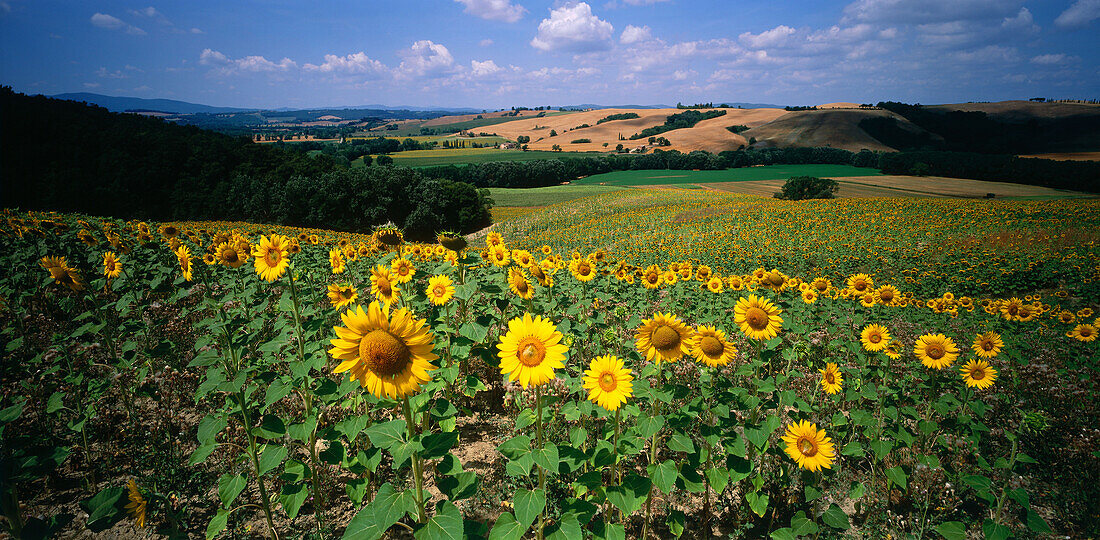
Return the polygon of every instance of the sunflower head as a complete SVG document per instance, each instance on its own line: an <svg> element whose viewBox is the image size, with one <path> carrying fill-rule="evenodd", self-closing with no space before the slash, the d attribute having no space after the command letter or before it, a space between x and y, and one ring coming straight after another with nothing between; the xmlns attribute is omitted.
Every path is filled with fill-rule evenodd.
<svg viewBox="0 0 1100 540"><path fill-rule="evenodd" d="M497 347L499 351L501 374L508 374L510 381L519 381L524 388L541 385L556 377L553 370L564 368L564 360L568 347L561 342L563 337L552 322L539 316L532 317L530 313L525 313L522 318L518 317L508 322L508 332L501 337Z"/></svg>
<svg viewBox="0 0 1100 540"><path fill-rule="evenodd" d="M355 303L358 298L357 289L349 284L330 284L327 288L327 295L333 307L338 308L346 306Z"/></svg>
<svg viewBox="0 0 1100 540"><path fill-rule="evenodd" d="M1090 342L1097 339L1097 327L1091 324L1079 324L1074 329L1069 332L1069 336L1083 342Z"/></svg>
<svg viewBox="0 0 1100 540"><path fill-rule="evenodd" d="M144 528L146 523L147 515L147 502L136 482L132 479L127 483L128 493L128 503L125 507L133 519L137 528Z"/></svg>
<svg viewBox="0 0 1100 540"><path fill-rule="evenodd" d="M375 230L374 235L378 241L387 246L393 247L400 246L404 241L402 231L395 226L389 225L391 226L383 226Z"/></svg>
<svg viewBox="0 0 1100 540"><path fill-rule="evenodd" d="M509 268L508 279L509 289L515 294L524 300L528 300L532 298L534 294L534 288L522 270L514 267Z"/></svg>
<svg viewBox="0 0 1100 540"><path fill-rule="evenodd" d="M400 295L400 288L398 283L392 274L389 267L379 264L371 270L371 289L377 300L383 302L388 306L393 304Z"/></svg>
<svg viewBox="0 0 1100 540"><path fill-rule="evenodd" d="M588 399L609 411L615 411L631 397L633 392L632 382L633 378L630 369L624 367L624 362L616 356L606 355L595 358L590 364L589 369L585 371L583 378L583 387L590 392Z"/></svg>
<svg viewBox="0 0 1100 540"><path fill-rule="evenodd" d="M926 367L934 369L942 369L951 365L958 357L959 350L952 339L942 334L925 334L918 339L914 347L914 353Z"/></svg>
<svg viewBox="0 0 1100 540"><path fill-rule="evenodd" d="M334 369L334 373L350 372L352 380L359 381L361 386L379 398L386 397L398 399L418 392L421 385L431 380L429 372L437 368L430 363L439 357L432 352L434 345L434 338L427 328L423 319L417 319L405 308L390 312L389 308L375 301L364 311L361 306L355 306L340 314L345 326L333 327L338 337L331 340L332 348L328 351L334 358L343 361Z"/></svg>
<svg viewBox="0 0 1100 540"><path fill-rule="evenodd" d="M747 299L743 297L739 299L735 307L735 321L748 338L759 340L768 340L776 337L781 329L783 320L779 315L782 311L769 301L751 294Z"/></svg>
<svg viewBox="0 0 1100 540"><path fill-rule="evenodd" d="M837 364L831 362L826 364L826 368L818 370L822 375L821 385L825 392L829 394L836 394L842 389L843 381L843 377L839 369Z"/></svg>
<svg viewBox="0 0 1100 540"><path fill-rule="evenodd" d="M889 344L891 337L887 329L881 325L875 324L869 324L861 331L861 342L865 350L872 352L878 352L884 350Z"/></svg>
<svg viewBox="0 0 1100 540"><path fill-rule="evenodd" d="M272 282L280 278L286 271L289 265L289 249L290 239L282 235L273 234L269 237L261 236L259 243L252 247L251 255L255 258L254 267L260 278L268 282Z"/></svg>
<svg viewBox="0 0 1100 540"><path fill-rule="evenodd" d="M997 356L1004 346L1004 343L999 333L992 331L977 335L972 345L972 350L980 357L986 359L991 359Z"/></svg>
<svg viewBox="0 0 1100 540"><path fill-rule="evenodd" d="M835 451L831 438L827 437L824 430L818 430L816 426L804 420L788 425L786 433L782 438L786 445L785 452L802 468L815 472L823 468L830 468L835 459Z"/></svg>
<svg viewBox="0 0 1100 540"><path fill-rule="evenodd" d="M985 389L992 386L997 376L997 370L991 367L987 361L983 360L970 360L966 365L960 368L963 380L968 387L973 387L981 389Z"/></svg>
<svg viewBox="0 0 1100 540"><path fill-rule="evenodd" d="M450 278L445 275L437 275L430 278L428 283L427 296L434 305L440 306L445 304L454 297L455 289Z"/></svg>
<svg viewBox="0 0 1100 540"><path fill-rule="evenodd" d="M401 257L394 259L391 263L391 272L397 282L404 284L412 280L415 274L415 268L411 262L406 257Z"/></svg>
<svg viewBox="0 0 1100 540"><path fill-rule="evenodd" d="M704 363L710 367L717 367L729 364L735 357L737 350L733 343L727 340L724 332L712 326L703 325L696 329L690 342L692 354L698 362Z"/></svg>
<svg viewBox="0 0 1100 540"><path fill-rule="evenodd" d="M645 354L648 361L659 363L663 361L675 361L690 351L690 341L694 332L676 316L670 313L666 314L658 312L650 319L643 319L643 324L636 330L636 346L640 353Z"/></svg>
<svg viewBox="0 0 1100 540"><path fill-rule="evenodd" d="M114 278L120 275L122 271L122 264L119 258L114 252L109 251L104 254L103 265L104 263L104 275L108 278Z"/></svg>
<svg viewBox="0 0 1100 540"><path fill-rule="evenodd" d="M329 260L333 275L334 274L342 274L346 269L346 265L341 248L334 248L329 250Z"/></svg>

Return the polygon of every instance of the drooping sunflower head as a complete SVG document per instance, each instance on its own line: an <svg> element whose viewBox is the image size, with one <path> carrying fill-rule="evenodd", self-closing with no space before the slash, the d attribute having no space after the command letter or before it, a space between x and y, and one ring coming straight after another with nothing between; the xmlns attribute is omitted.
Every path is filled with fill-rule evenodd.
<svg viewBox="0 0 1100 540"><path fill-rule="evenodd" d="M330 284L327 288L327 295L332 306L338 309L345 306L355 303L358 298L357 289L349 284Z"/></svg>
<svg viewBox="0 0 1100 540"><path fill-rule="evenodd" d="M384 303L388 306L392 305L400 296L400 289L398 284L391 273L390 268L384 265L380 264L371 269L371 289L377 300Z"/></svg>
<svg viewBox="0 0 1100 540"><path fill-rule="evenodd" d="M997 377L997 370L991 367L987 361L983 360L969 360L966 365L960 368L963 380L968 387L973 387L981 389L985 389L992 386Z"/></svg>
<svg viewBox="0 0 1100 540"><path fill-rule="evenodd" d="M663 361L675 361L685 354L690 353L690 342L692 335L692 330L675 315L658 312L650 319L643 319L643 324L636 330L636 348L645 355L648 361L659 363Z"/></svg>
<svg viewBox="0 0 1100 540"><path fill-rule="evenodd" d="M787 276L774 268L766 273L761 281L762 286L778 291L781 291L785 289L787 285Z"/></svg>
<svg viewBox="0 0 1100 540"><path fill-rule="evenodd" d="M417 319L405 308L390 312L389 308L376 301L370 303L366 312L361 306L355 306L340 314L345 326L333 327L338 337L331 341L332 347L328 352L335 358L343 361L334 369L334 373L350 372L352 380L360 382L361 386L379 398L385 397L399 399L418 392L422 384L430 380L429 372L437 368L431 362L439 358L432 351L434 347L434 338L427 328L423 319Z"/></svg>
<svg viewBox="0 0 1100 540"><path fill-rule="evenodd" d="M861 331L861 342L865 350L872 352L878 352L884 350L889 344L891 337L888 330L883 326L876 324L869 324Z"/></svg>
<svg viewBox="0 0 1100 540"><path fill-rule="evenodd" d="M733 343L727 340L725 333L712 326L702 325L696 329L690 343L691 352L697 361L704 363L710 367L724 366L730 363L735 357L737 350Z"/></svg>
<svg viewBox="0 0 1100 540"><path fill-rule="evenodd" d="M182 245L174 251L176 255L181 268L181 272L186 281L192 281L192 271L193 269L190 250L186 245Z"/></svg>
<svg viewBox="0 0 1100 540"><path fill-rule="evenodd" d="M128 495L128 502L125 508L133 519L137 528L144 528L146 523L147 515L147 502L136 482L132 479L127 483Z"/></svg>
<svg viewBox="0 0 1100 540"><path fill-rule="evenodd" d="M413 264L407 259L403 257L395 258L391 263L391 273L396 281L402 284L407 283L413 279L416 270Z"/></svg>
<svg viewBox="0 0 1100 540"><path fill-rule="evenodd" d="M826 368L818 370L822 375L821 386L825 392L832 395L837 393L842 389L843 381L843 377L837 364L831 362L826 364Z"/></svg>
<svg viewBox="0 0 1100 540"><path fill-rule="evenodd" d="M954 363L958 356L959 350L951 338L941 334L926 334L919 337L913 349L915 354L925 366L934 369L942 369Z"/></svg>
<svg viewBox="0 0 1100 540"><path fill-rule="evenodd" d="M972 345L972 349L980 358L990 359L996 357L1005 345L999 333L991 331L982 334L977 335Z"/></svg>
<svg viewBox="0 0 1100 540"><path fill-rule="evenodd" d="M392 247L400 246L404 240L401 230L394 226L390 225L384 225L375 230L374 237L381 243L387 246Z"/></svg>
<svg viewBox="0 0 1100 540"><path fill-rule="evenodd" d="M255 269L260 278L268 282L272 282L280 278L286 271L289 265L288 247L291 241L286 236L274 234L269 237L261 236L259 243L252 247L252 255L255 259L254 263Z"/></svg>
<svg viewBox="0 0 1100 540"><path fill-rule="evenodd" d="M466 248L467 242L463 236L457 233L451 232L442 232L437 237L437 241L446 249L451 251L458 252Z"/></svg>
<svg viewBox="0 0 1100 540"><path fill-rule="evenodd" d="M119 258L114 252L109 251L104 254L103 265L104 263L104 272L105 277L113 279L121 274L122 270L122 264Z"/></svg>
<svg viewBox="0 0 1100 540"><path fill-rule="evenodd" d="M163 224L159 227L159 231L164 238L168 239L176 237L179 233L179 229L175 226L170 224Z"/></svg>
<svg viewBox="0 0 1100 540"><path fill-rule="evenodd" d="M329 260L331 269L333 274L340 274L346 271L346 265L341 248L332 248L329 252Z"/></svg>
<svg viewBox="0 0 1100 540"><path fill-rule="evenodd" d="M823 468L830 468L835 459L835 451L831 438L827 437L824 430L818 430L815 425L803 420L788 425L786 432L782 439L786 444L785 452L802 468L815 472Z"/></svg>
<svg viewBox="0 0 1100 540"><path fill-rule="evenodd" d="M780 316L781 311L769 301L751 294L747 299L743 297L739 299L735 307L735 321L748 338L759 340L768 340L776 337L781 329L783 320Z"/></svg>
<svg viewBox="0 0 1100 540"><path fill-rule="evenodd" d="M532 298L534 294L534 288L522 270L518 268L513 267L509 269L508 280L508 284L511 291L522 299L527 300Z"/></svg>
<svg viewBox="0 0 1100 540"><path fill-rule="evenodd" d="M585 371L583 378L583 387L589 391L588 399L609 411L615 411L631 397L633 392L631 370L625 367L623 362L620 358L610 355L596 357L590 364L589 369Z"/></svg>
<svg viewBox="0 0 1100 540"><path fill-rule="evenodd" d="M445 275L437 275L430 278L428 283L427 296L434 305L440 306L445 304L454 297L455 289L450 278Z"/></svg>
<svg viewBox="0 0 1100 540"><path fill-rule="evenodd" d="M563 337L552 322L539 316L532 317L530 313L525 313L522 318L518 317L508 322L508 332L501 337L497 347L499 351L501 374L508 374L510 381L519 381L524 388L541 385L556 377L553 370L564 368L564 360L568 347L561 342Z"/></svg>

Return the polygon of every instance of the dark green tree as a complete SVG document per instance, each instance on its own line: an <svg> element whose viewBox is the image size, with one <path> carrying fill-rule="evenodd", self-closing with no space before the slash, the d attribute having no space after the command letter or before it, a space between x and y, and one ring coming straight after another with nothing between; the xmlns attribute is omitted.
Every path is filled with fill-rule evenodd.
<svg viewBox="0 0 1100 540"><path fill-rule="evenodd" d="M837 180L807 176L790 177L781 188L781 191L774 194L774 198L788 200L825 199L835 198L835 193L840 189Z"/></svg>

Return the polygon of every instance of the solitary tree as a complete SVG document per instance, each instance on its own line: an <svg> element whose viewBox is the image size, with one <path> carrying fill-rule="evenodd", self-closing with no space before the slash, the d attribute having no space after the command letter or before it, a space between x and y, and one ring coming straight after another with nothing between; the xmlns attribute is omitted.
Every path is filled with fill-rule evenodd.
<svg viewBox="0 0 1100 540"><path fill-rule="evenodd" d="M790 177L781 188L781 192L774 193L773 198L788 200L823 199L830 199L835 197L835 193L839 190L839 184L833 179L804 176Z"/></svg>

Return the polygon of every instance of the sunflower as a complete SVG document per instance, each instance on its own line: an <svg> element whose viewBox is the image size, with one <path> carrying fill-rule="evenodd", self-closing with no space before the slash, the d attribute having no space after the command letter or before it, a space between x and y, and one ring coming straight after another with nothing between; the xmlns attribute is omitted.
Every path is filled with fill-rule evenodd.
<svg viewBox="0 0 1100 540"><path fill-rule="evenodd" d="M57 284L64 285L74 291L80 291L84 289L85 285L78 271L64 263L64 258L62 258L63 264L59 267L54 268L49 270L51 275Z"/></svg>
<svg viewBox="0 0 1100 540"><path fill-rule="evenodd" d="M721 293L723 290L724 281L720 277L712 276L706 283L707 289L711 292L717 294Z"/></svg>
<svg viewBox="0 0 1100 540"><path fill-rule="evenodd" d="M679 274L676 272L671 270L667 270L662 274L661 281L667 286L673 285L679 281Z"/></svg>
<svg viewBox="0 0 1100 540"><path fill-rule="evenodd" d="M391 263L391 272L397 282L402 284L407 283L412 280L416 270L412 263L407 259L403 257L394 259Z"/></svg>
<svg viewBox="0 0 1100 540"><path fill-rule="evenodd" d="M582 282L587 282L593 280L596 276L596 271L592 264L592 262L587 259L584 258L580 259L573 259L569 264L569 270L575 279Z"/></svg>
<svg viewBox="0 0 1100 540"><path fill-rule="evenodd" d="M818 297L816 292L812 289L801 292L801 297L805 304L812 304L816 302Z"/></svg>
<svg viewBox="0 0 1100 540"><path fill-rule="evenodd" d="M191 258L191 253L188 247L182 244L175 252L181 268L182 274L186 281L192 281L192 270L193 270Z"/></svg>
<svg viewBox="0 0 1100 540"><path fill-rule="evenodd" d="M1067 310L1062 310L1057 316L1059 321L1064 324L1071 324L1075 322L1077 318L1075 314L1071 311Z"/></svg>
<svg viewBox="0 0 1100 540"><path fill-rule="evenodd" d="M889 344L883 352L889 359L896 360L901 358L898 345L896 341Z"/></svg>
<svg viewBox="0 0 1100 540"><path fill-rule="evenodd" d="M847 281L848 287L859 293L863 293L873 288L873 280L870 276L860 273L849 277Z"/></svg>
<svg viewBox="0 0 1100 540"><path fill-rule="evenodd" d="M491 245L488 251L489 259L495 266L503 267L508 265L510 258L510 251L502 244L494 244L496 245Z"/></svg>
<svg viewBox="0 0 1100 540"><path fill-rule="evenodd" d="M546 273L541 264L534 264L530 266L529 271L541 287L548 287L552 286L553 282L552 276Z"/></svg>
<svg viewBox="0 0 1100 540"><path fill-rule="evenodd" d="M308 240L311 245L316 245L320 243L320 237L316 234L313 234L309 235Z"/></svg>
<svg viewBox="0 0 1100 540"><path fill-rule="evenodd" d="M162 224L159 228L160 234L167 239L176 237L179 233L179 229L173 225L167 224Z"/></svg>
<svg viewBox="0 0 1100 540"><path fill-rule="evenodd" d="M863 307L868 308L874 306L878 302L878 298L871 290L859 295L860 302Z"/></svg>
<svg viewBox="0 0 1100 540"><path fill-rule="evenodd" d="M663 283L663 274L660 269L659 266L654 264L647 267L641 276L643 285L648 289L656 289Z"/></svg>
<svg viewBox="0 0 1100 540"><path fill-rule="evenodd" d="M771 271L766 272L760 282L763 287L772 289L778 292L784 291L787 287L787 276L778 270L773 268Z"/></svg>
<svg viewBox="0 0 1100 540"><path fill-rule="evenodd" d="M814 289L818 294L823 294L831 289L831 281L825 278L818 277L810 282L810 287Z"/></svg>
<svg viewBox="0 0 1100 540"><path fill-rule="evenodd" d="M128 491L128 503L125 507L135 521L135 525L139 528L144 528L147 516L147 503L135 481L132 479L127 483Z"/></svg>
<svg viewBox="0 0 1100 540"><path fill-rule="evenodd" d="M104 266L104 275L108 278L114 278L120 275L122 271L122 264L119 258L114 252L109 251L104 254L103 262Z"/></svg>
<svg viewBox="0 0 1100 540"><path fill-rule="evenodd" d="M690 341L690 347L691 353L698 362L702 362L711 367L725 366L733 360L737 351L733 343L727 340L725 333L712 326L703 325L696 329Z"/></svg>
<svg viewBox="0 0 1100 540"><path fill-rule="evenodd" d="M842 389L843 381L843 377L839 369L837 364L831 362L826 364L826 368L818 370L822 375L821 387L829 394L836 394Z"/></svg>
<svg viewBox="0 0 1100 540"><path fill-rule="evenodd" d="M497 232L493 231L488 233L486 237L486 245L491 247L492 246L503 245L503 240L501 235Z"/></svg>
<svg viewBox="0 0 1100 540"><path fill-rule="evenodd" d="M346 264L341 249L337 248L334 248L329 251L329 260L333 275L334 274L342 274L346 269Z"/></svg>
<svg viewBox="0 0 1100 540"><path fill-rule="evenodd" d="M1097 336L1097 327L1091 324L1079 324L1067 334L1068 336L1084 342L1090 342L1095 340Z"/></svg>
<svg viewBox="0 0 1100 540"><path fill-rule="evenodd" d="M274 234L269 237L262 235L259 243L252 247L251 254L255 259L254 265L257 273L263 281L272 282L280 278L286 271L289 265L288 248L290 242L288 238L281 235Z"/></svg>
<svg viewBox="0 0 1100 540"><path fill-rule="evenodd" d="M951 365L957 358L959 350L952 339L942 334L926 334L917 339L914 348L914 353L927 368L942 369Z"/></svg>
<svg viewBox="0 0 1100 540"><path fill-rule="evenodd" d="M865 350L872 352L876 352L884 350L888 345L891 339L891 336L886 328L877 324L869 324L861 331L861 342Z"/></svg>
<svg viewBox="0 0 1100 540"><path fill-rule="evenodd" d="M437 368L430 363L439 357L432 353L435 339L425 326L425 319L415 319L412 313L402 307L391 314L388 307L375 301L370 303L366 312L359 305L349 309L340 316L346 326L333 327L338 337L331 341L332 347L328 352L335 358L343 361L333 370L334 374L351 371L351 380L358 380L362 387L379 398L386 397L398 399L418 392L421 384L430 381L429 371Z"/></svg>
<svg viewBox="0 0 1100 540"><path fill-rule="evenodd" d="M1015 297L1009 298L1009 300L1002 302L999 310L1005 320L1011 320L1018 321L1022 320L1021 311L1024 307L1023 301Z"/></svg>
<svg viewBox="0 0 1100 540"><path fill-rule="evenodd" d="M205 264L209 266L213 265L218 263L218 258L212 253L208 252L203 255L202 259Z"/></svg>
<svg viewBox="0 0 1100 540"><path fill-rule="evenodd" d="M355 303L358 298L357 290L349 284L330 284L327 288L328 290L327 295L333 307L338 308L346 306Z"/></svg>
<svg viewBox="0 0 1100 540"><path fill-rule="evenodd" d="M450 278L445 275L437 275L430 278L428 283L427 296L433 304L440 306L445 304L454 297L455 289Z"/></svg>
<svg viewBox="0 0 1100 540"><path fill-rule="evenodd" d="M239 268L247 261L247 257L242 257L241 253L238 248L235 242L223 242L217 246L217 259L223 264L231 268Z"/></svg>
<svg viewBox="0 0 1100 540"><path fill-rule="evenodd" d="M890 306L897 305L901 295L897 288L891 285L884 285L875 290L875 294L878 302L886 306Z"/></svg>
<svg viewBox="0 0 1100 540"><path fill-rule="evenodd" d="M371 290L377 300L383 302L388 306L392 305L400 296L400 289L398 285L391 274L389 267L379 264L371 270Z"/></svg>
<svg viewBox="0 0 1100 540"><path fill-rule="evenodd" d="M735 321L748 338L760 340L768 340L776 337L781 329L783 320L779 315L782 311L769 301L751 294L748 299L741 297L735 307Z"/></svg>
<svg viewBox="0 0 1100 540"><path fill-rule="evenodd" d="M499 351L501 374L508 374L511 381L519 381L524 388L542 385L555 377L554 369L564 368L563 360L568 349L566 345L561 343L563 336L552 322L539 316L532 318L531 313L525 313L522 319L518 317L508 322L508 332L502 337L497 345Z"/></svg>
<svg viewBox="0 0 1100 540"><path fill-rule="evenodd" d="M534 294L534 288L522 270L513 267L509 269L507 280L510 290L522 299L527 300L531 299Z"/></svg>
<svg viewBox="0 0 1100 540"><path fill-rule="evenodd" d="M1004 342L998 333L990 331L983 334L978 334L972 345L972 350L980 357L987 359L991 359L997 356L1004 346Z"/></svg>
<svg viewBox="0 0 1100 540"><path fill-rule="evenodd" d="M975 387L981 389L985 389L992 386L997 377L997 370L991 367L987 361L983 360L969 360L966 365L960 368L963 380L968 387Z"/></svg>
<svg viewBox="0 0 1100 540"><path fill-rule="evenodd" d="M55 280L59 274L64 272L67 267L68 269L66 258L63 256L58 257L52 256L44 256L39 262L40 266L48 272Z"/></svg>
<svg viewBox="0 0 1100 540"><path fill-rule="evenodd" d="M731 290L739 291L743 289L744 284L744 280L742 276L738 275L732 275L727 278L727 282L728 286Z"/></svg>
<svg viewBox="0 0 1100 540"><path fill-rule="evenodd" d="M705 283L708 281L711 275L711 268L706 265L701 265L696 268L695 273L695 280Z"/></svg>
<svg viewBox="0 0 1100 540"><path fill-rule="evenodd" d="M827 437L824 430L818 430L816 425L803 420L796 423L789 424L786 433L782 438L786 445L785 452L803 468L815 473L822 468L830 468L835 458L835 451L831 438Z"/></svg>
<svg viewBox="0 0 1100 540"><path fill-rule="evenodd" d="M643 319L643 324L636 330L636 346L640 353L644 353L648 361L659 363L663 361L675 361L685 354L690 352L689 344L692 337L692 330L676 316L670 313L666 314L658 312L650 319Z"/></svg>
<svg viewBox="0 0 1100 540"><path fill-rule="evenodd" d="M631 370L624 367L624 363L620 358L610 355L596 357L590 364L589 369L585 371L583 378L583 387L589 391L588 399L609 411L615 411L631 397L633 393Z"/></svg>

